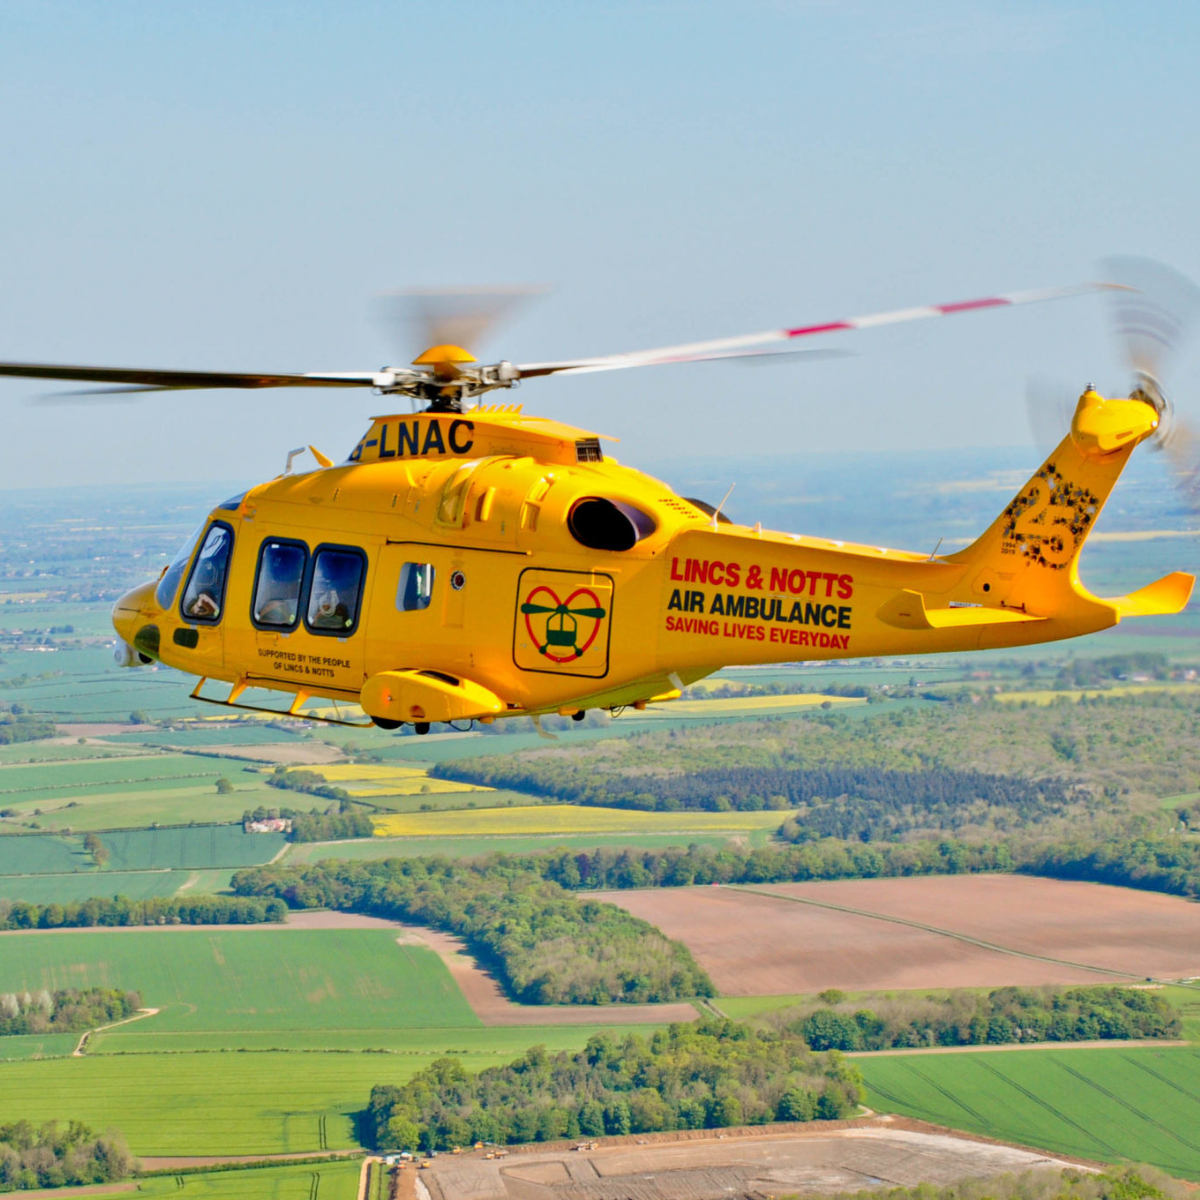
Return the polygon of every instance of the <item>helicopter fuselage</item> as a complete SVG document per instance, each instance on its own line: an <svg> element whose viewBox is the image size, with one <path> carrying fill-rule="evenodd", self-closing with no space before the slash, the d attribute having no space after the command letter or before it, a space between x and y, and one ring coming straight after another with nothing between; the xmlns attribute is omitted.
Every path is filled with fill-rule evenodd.
<svg viewBox="0 0 1200 1200"><path fill-rule="evenodd" d="M1109 627L1128 614L1174 611L1186 601L1191 577L1173 576L1120 601L1099 601L1080 586L1075 565L1083 540L1134 446L1155 428L1148 405L1085 394L1069 436L976 544L943 558L734 525L647 475L603 456L597 435L504 407L377 418L343 464L272 479L212 512L195 541L162 576L118 600L113 619L129 662L155 659L196 676L231 683L230 702L252 687L295 693L294 713L312 696L354 701L382 725L581 711L671 699L686 685L726 665L972 650L1053 640Z"/></svg>

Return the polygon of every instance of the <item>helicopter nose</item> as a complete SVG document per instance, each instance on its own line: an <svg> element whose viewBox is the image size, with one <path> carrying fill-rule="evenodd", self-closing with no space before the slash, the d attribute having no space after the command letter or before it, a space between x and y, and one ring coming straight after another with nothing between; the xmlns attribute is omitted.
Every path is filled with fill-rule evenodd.
<svg viewBox="0 0 1200 1200"><path fill-rule="evenodd" d="M158 629L152 622L159 612L154 595L156 581L149 581L132 589L117 600L112 611L112 624L124 646L117 644L117 659L121 662L124 647L131 652L135 646L147 658L146 650L157 651Z"/></svg>

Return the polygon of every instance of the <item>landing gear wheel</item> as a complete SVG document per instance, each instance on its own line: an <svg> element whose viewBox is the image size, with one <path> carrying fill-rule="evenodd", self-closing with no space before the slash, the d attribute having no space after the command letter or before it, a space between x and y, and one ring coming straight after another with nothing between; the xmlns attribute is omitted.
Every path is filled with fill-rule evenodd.
<svg viewBox="0 0 1200 1200"><path fill-rule="evenodd" d="M571 714L573 720L577 722L583 721L587 716L586 710L579 710Z"/></svg>
<svg viewBox="0 0 1200 1200"><path fill-rule="evenodd" d="M426 722L416 722L413 727L416 734L421 736L428 734L430 730L430 723Z"/></svg>
<svg viewBox="0 0 1200 1200"><path fill-rule="evenodd" d="M388 731L392 731L399 728L403 725L402 721L392 719L377 717L371 717L373 724L379 728Z"/></svg>

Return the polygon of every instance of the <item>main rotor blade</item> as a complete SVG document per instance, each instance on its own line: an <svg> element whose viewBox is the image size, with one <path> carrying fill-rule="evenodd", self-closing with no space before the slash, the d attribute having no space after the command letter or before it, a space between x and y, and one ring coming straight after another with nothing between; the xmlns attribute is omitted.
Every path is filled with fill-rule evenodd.
<svg viewBox="0 0 1200 1200"><path fill-rule="evenodd" d="M584 373L683 362L705 361L733 357L748 357L766 352L753 349L770 343L975 311L1035 303L1119 288L1109 283L1084 283L1076 285L1010 293L984 298L872 314L816 324L772 330L736 337L684 344L637 352L570 361L521 365L517 368L522 378L571 373Z"/></svg>
<svg viewBox="0 0 1200 1200"><path fill-rule="evenodd" d="M375 387L376 374L372 372L277 374L188 371L22 363L0 363L0 376L46 379L57 379L133 385L149 390L196 389L253 389L285 387Z"/></svg>

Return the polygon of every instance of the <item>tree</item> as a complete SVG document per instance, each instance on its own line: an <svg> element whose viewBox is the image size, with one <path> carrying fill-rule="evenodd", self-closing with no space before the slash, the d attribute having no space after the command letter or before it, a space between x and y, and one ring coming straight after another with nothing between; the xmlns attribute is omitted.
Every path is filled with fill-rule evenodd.
<svg viewBox="0 0 1200 1200"><path fill-rule="evenodd" d="M817 1098L815 1094L807 1089L795 1087L785 1092L779 1102L776 1115L777 1120L803 1122L814 1120L816 1114Z"/></svg>
<svg viewBox="0 0 1200 1200"><path fill-rule="evenodd" d="M234 786L228 778L221 777L216 780L215 786L217 794L225 795L234 792Z"/></svg>
<svg viewBox="0 0 1200 1200"><path fill-rule="evenodd" d="M150 716L145 710L138 709L132 711L129 715L129 723L133 725L146 725L152 723Z"/></svg>
<svg viewBox="0 0 1200 1200"><path fill-rule="evenodd" d="M387 1149L414 1151L418 1149L420 1138L420 1128L415 1122L405 1115L396 1115L389 1120L387 1126Z"/></svg>

